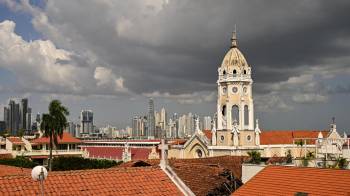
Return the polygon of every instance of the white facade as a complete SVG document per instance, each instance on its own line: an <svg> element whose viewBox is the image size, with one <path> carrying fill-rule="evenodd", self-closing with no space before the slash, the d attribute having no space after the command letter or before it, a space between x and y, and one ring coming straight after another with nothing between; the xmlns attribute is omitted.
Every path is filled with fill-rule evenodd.
<svg viewBox="0 0 350 196"><path fill-rule="evenodd" d="M232 130L234 122L237 121L238 129L241 130L254 130L254 109L252 91L252 87L253 81L251 77L251 66L247 62L243 55L237 47L236 33L234 32L231 40L232 42L231 49L227 53L224 58L221 65L218 69L218 75L219 75L217 83L218 87L218 94L217 111L218 119L217 130Z"/></svg>

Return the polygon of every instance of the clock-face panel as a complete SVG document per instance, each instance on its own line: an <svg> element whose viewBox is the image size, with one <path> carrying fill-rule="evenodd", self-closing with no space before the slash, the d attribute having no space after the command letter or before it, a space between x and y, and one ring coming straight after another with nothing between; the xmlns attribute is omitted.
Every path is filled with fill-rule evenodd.
<svg viewBox="0 0 350 196"><path fill-rule="evenodd" d="M233 93L237 93L238 92L238 88L236 87L232 87L232 91Z"/></svg>

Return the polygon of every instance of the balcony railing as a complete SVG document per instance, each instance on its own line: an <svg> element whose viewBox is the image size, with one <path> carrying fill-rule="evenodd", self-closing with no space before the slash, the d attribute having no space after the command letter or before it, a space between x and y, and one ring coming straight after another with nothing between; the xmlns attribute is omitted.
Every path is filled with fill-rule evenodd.
<svg viewBox="0 0 350 196"><path fill-rule="evenodd" d="M230 81L250 81L252 80L250 75L244 74L224 74L226 75L221 74L219 77L219 82Z"/></svg>

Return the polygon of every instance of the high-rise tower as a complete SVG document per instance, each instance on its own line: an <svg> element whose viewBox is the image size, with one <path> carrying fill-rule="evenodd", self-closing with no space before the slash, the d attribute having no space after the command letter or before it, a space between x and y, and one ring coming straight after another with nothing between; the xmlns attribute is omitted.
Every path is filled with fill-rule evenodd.
<svg viewBox="0 0 350 196"><path fill-rule="evenodd" d="M148 129L147 136L155 136L155 120L154 103L153 98L151 98L149 99L148 116Z"/></svg>

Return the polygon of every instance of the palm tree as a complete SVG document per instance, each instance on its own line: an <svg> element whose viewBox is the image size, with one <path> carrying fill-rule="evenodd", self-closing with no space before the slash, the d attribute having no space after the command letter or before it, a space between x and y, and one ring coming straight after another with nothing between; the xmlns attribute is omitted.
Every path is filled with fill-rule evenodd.
<svg viewBox="0 0 350 196"><path fill-rule="evenodd" d="M45 130L44 135L45 137L49 137L49 151L50 149L48 168L49 166L49 171L52 171L52 156L53 142L57 147L58 143L58 135L61 139L63 135L63 130L66 128L67 122L66 116L70 114L69 113L68 109L64 106L63 106L59 100L53 100L49 105L49 113L47 114L43 114L41 126L41 130Z"/></svg>

